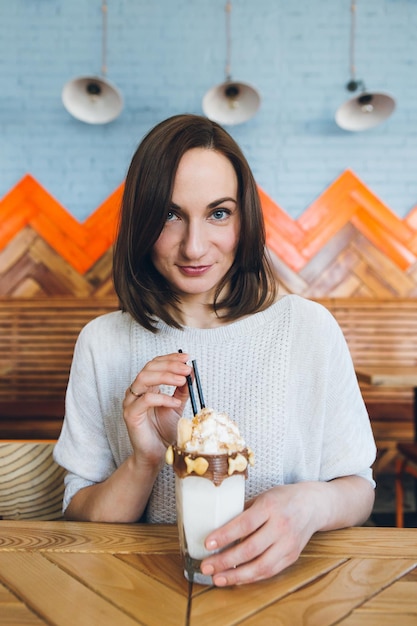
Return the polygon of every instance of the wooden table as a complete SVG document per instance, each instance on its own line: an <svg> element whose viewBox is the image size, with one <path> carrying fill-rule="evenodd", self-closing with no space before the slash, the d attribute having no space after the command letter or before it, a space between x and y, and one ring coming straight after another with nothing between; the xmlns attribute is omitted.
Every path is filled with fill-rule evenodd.
<svg viewBox="0 0 417 626"><path fill-rule="evenodd" d="M68 522L0 521L0 624L34 626L132 626L138 624L156 626L185 626L188 600L188 585L183 575L175 526L127 525ZM253 625L324 626L336 624L344 626L415 626L417 622L417 529L407 529L362 527L315 534L295 565L270 580L240 587L220 588L193 586L189 624L197 626Z"/></svg>
<svg viewBox="0 0 417 626"><path fill-rule="evenodd" d="M355 370L358 381L364 383L375 386L398 387L405 387L412 388L414 401L413 406L414 438L417 443L417 366L356 366ZM381 448L376 465L374 468L376 472L381 471L393 461L396 455L396 446L389 448Z"/></svg>
<svg viewBox="0 0 417 626"><path fill-rule="evenodd" d="M417 366L356 366L355 370L359 381L378 386L403 387L411 387L417 390Z"/></svg>
<svg viewBox="0 0 417 626"><path fill-rule="evenodd" d="M357 366L355 370L358 381L372 385L378 386L395 387L406 387L413 388L414 394L414 422L416 441L417 439L417 366Z"/></svg>

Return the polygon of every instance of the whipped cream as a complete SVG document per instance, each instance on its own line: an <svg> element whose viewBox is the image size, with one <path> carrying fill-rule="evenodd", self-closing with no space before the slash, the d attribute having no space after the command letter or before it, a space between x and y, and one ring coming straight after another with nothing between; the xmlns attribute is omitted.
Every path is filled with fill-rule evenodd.
<svg viewBox="0 0 417 626"><path fill-rule="evenodd" d="M240 451L244 449L246 445L235 422L231 420L227 414L222 412L218 412L211 408L203 408L191 421L187 420L191 425L188 436L183 439L183 448L185 452L210 455L221 454Z"/></svg>

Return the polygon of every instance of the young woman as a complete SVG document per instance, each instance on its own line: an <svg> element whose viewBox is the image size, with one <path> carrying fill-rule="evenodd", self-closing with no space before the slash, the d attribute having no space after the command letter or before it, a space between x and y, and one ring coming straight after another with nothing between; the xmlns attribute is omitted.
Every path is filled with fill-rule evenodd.
<svg viewBox="0 0 417 626"><path fill-rule="evenodd" d="M241 515L206 538L208 550L239 543L204 560L201 568L219 586L250 582L272 576L295 561L314 532L364 523L371 511L375 494L371 468L376 451L367 413L359 391L351 359L340 328L326 308L297 296L278 297L274 278L265 253L265 234L256 184L242 152L226 131L208 119L192 115L177 115L159 124L145 137L134 155L127 176L114 259L114 284L123 310L95 319L82 330L76 345L66 399L66 415L54 458L67 469L64 509L69 519L122 522L175 522L175 500L172 468L164 465L166 447L175 440L177 422L181 415L192 416L185 377L191 373L190 360L196 358L208 406L228 412L255 453L256 463L247 482L248 507Z"/></svg>

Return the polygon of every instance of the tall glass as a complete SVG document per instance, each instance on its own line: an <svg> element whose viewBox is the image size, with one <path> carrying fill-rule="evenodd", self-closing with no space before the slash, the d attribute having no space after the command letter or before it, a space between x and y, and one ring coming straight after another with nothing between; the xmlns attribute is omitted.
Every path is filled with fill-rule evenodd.
<svg viewBox="0 0 417 626"><path fill-rule="evenodd" d="M224 477L220 484L216 484L208 477L192 475L183 476L175 475L177 519L181 551L183 556L184 564L184 575L190 581L208 585L212 584L212 578L203 574L200 569L201 561L206 557L214 552L206 550L204 543L207 536L213 531L231 520L243 511L245 499L245 473L238 473Z"/></svg>

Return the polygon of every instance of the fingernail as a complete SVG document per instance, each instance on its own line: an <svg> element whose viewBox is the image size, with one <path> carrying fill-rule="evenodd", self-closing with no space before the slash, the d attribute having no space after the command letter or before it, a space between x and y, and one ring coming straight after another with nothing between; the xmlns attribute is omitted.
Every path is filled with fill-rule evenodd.
<svg viewBox="0 0 417 626"><path fill-rule="evenodd" d="M207 549L212 550L214 550L218 548L218 545L216 541L214 540L210 540L207 545Z"/></svg>
<svg viewBox="0 0 417 626"><path fill-rule="evenodd" d="M215 585L220 587L228 585L227 584L227 580L225 577L219 576L221 577L216 577L215 581L214 579L213 581Z"/></svg>
<svg viewBox="0 0 417 626"><path fill-rule="evenodd" d="M202 574L210 576L214 573L214 568L212 565L208 564L207 564L201 567Z"/></svg>

